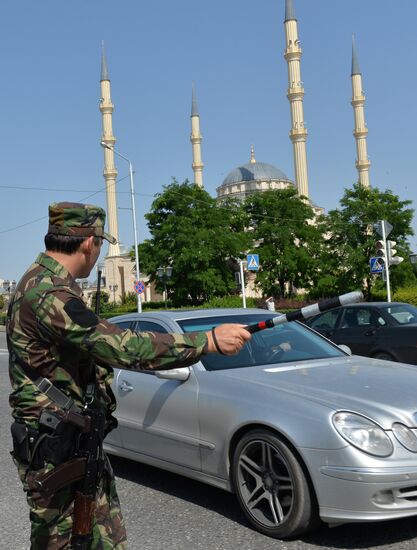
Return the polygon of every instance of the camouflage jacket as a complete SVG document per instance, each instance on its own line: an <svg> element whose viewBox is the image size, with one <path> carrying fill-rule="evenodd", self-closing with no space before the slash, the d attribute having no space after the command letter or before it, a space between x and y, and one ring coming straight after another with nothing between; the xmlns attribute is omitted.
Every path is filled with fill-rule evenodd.
<svg viewBox="0 0 417 550"><path fill-rule="evenodd" d="M115 408L115 401L110 386L113 376L112 365L133 370L167 368L194 364L205 351L207 340L205 333L197 333L185 335L175 334L140 333L121 329L96 316L84 303L81 289L66 269L58 262L46 254L40 254L35 262L27 271L19 283L9 309L7 320L7 334L10 357L9 362L9 373L13 391L10 396L10 404L13 409L13 416L22 420L35 427L41 410L46 407L56 409L55 405L37 388L25 373L22 363L31 367L39 375L47 378L75 401L81 407L85 389L95 367L98 392L98 401L109 417Z"/></svg>

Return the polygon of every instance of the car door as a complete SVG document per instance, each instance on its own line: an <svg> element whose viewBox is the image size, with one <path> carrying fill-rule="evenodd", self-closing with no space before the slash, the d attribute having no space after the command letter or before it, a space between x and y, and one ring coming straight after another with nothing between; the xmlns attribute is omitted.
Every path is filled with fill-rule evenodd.
<svg viewBox="0 0 417 550"><path fill-rule="evenodd" d="M110 445L118 447L122 447L121 432L117 429L113 429L106 437L106 442ZM123 330L131 328L132 320L127 320L125 321L120 321L116 323L118 327ZM119 373L119 367L113 367L114 371L114 386L117 382L117 380ZM115 415L117 417L117 411Z"/></svg>
<svg viewBox="0 0 417 550"><path fill-rule="evenodd" d="M377 322L377 314L369 307L364 306L362 307L345 307L336 327L333 332L332 340L337 344L344 344L350 347L352 353L360 355L369 356L376 340L379 326Z"/></svg>
<svg viewBox="0 0 417 550"><path fill-rule="evenodd" d="M184 381L158 379L153 371L132 371L121 369L118 375L116 389L118 405L117 414L123 447L129 450L196 469L201 469L199 438L198 403L198 385L196 377L192 369L188 380ZM139 331L168 332L167 328L155 322L140 320L134 328Z"/></svg>

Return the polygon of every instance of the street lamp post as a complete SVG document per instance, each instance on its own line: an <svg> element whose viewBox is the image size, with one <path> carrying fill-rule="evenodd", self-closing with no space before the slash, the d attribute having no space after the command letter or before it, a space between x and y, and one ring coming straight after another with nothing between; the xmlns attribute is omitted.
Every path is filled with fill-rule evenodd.
<svg viewBox="0 0 417 550"><path fill-rule="evenodd" d="M16 281L14 280L10 280L10 281L6 279L6 280L3 281L3 288L7 294L8 302L10 302L10 298L12 293L15 291L16 287Z"/></svg>
<svg viewBox="0 0 417 550"><path fill-rule="evenodd" d="M113 147L102 141L101 146L110 150L115 154L123 159L128 162L129 166L130 188L132 209L134 240L135 260L136 278L138 282L140 278L139 259L136 218L135 200L134 193L134 188L133 169L131 161L126 157L120 153ZM142 306L141 295L137 292L137 310L140 314L142 311Z"/></svg>
<svg viewBox="0 0 417 550"><path fill-rule="evenodd" d="M157 270L157 277L163 282L164 286L165 309L167 309L167 280L171 278L173 269L171 266L166 266L162 267L158 267Z"/></svg>

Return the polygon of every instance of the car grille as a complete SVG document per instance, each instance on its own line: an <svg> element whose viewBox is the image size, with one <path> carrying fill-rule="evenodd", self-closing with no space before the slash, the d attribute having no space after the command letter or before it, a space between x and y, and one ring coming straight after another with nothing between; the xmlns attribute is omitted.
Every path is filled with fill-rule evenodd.
<svg viewBox="0 0 417 550"><path fill-rule="evenodd" d="M417 507L417 485L416 486L396 488L377 492L373 495L373 499L374 504L382 508L388 509L393 508L404 508Z"/></svg>
<svg viewBox="0 0 417 550"><path fill-rule="evenodd" d="M399 497L409 501L417 501L417 486L412 486L414 487L410 487L399 489L398 491L398 495Z"/></svg>

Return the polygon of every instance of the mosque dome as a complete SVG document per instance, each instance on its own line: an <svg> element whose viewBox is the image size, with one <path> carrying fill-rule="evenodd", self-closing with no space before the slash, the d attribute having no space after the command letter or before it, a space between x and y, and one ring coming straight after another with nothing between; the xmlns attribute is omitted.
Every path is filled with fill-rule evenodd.
<svg viewBox="0 0 417 550"><path fill-rule="evenodd" d="M272 181L270 180L279 181L288 180L288 177L279 169L271 164L260 162L251 162L236 168L229 173L223 181L223 185L229 185L235 183L251 181L257 180L262 181Z"/></svg>
<svg viewBox="0 0 417 550"><path fill-rule="evenodd" d="M250 162L236 168L229 173L217 189L217 198L220 199L228 197L244 200L250 194L254 192L259 192L276 189L283 189L294 186L294 182L287 177L286 174L276 167L270 164L256 161L254 154L254 149L252 145L251 150L251 157Z"/></svg>

